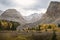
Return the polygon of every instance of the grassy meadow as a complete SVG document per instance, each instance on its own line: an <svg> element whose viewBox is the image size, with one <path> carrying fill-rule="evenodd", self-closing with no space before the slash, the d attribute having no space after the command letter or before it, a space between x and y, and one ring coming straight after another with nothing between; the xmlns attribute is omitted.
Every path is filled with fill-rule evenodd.
<svg viewBox="0 0 60 40"><path fill-rule="evenodd" d="M16 30L17 26L21 25L20 24L16 22L8 21L4 20L0 20L0 40L60 40L60 24L55 25L57 24L42 24L29 28L30 27L26 27L21 30Z"/></svg>

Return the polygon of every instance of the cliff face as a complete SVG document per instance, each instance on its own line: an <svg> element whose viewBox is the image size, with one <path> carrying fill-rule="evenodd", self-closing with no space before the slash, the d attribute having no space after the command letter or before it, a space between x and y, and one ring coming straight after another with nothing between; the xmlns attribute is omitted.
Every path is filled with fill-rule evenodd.
<svg viewBox="0 0 60 40"><path fill-rule="evenodd" d="M49 6L46 13L47 15L47 16L55 18L60 18L60 2L54 2L52 1Z"/></svg>

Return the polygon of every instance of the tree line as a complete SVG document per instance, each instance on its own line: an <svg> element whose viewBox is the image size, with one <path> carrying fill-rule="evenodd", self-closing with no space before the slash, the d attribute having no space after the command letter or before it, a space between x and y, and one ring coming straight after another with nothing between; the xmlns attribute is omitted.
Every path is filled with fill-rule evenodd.
<svg viewBox="0 0 60 40"><path fill-rule="evenodd" d="M0 20L0 30L16 30L16 29L20 24L17 22L5 20Z"/></svg>

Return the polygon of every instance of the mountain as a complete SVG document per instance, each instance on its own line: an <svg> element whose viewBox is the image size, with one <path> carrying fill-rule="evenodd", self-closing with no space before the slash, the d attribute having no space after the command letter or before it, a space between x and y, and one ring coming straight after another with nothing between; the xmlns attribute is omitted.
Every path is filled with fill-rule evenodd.
<svg viewBox="0 0 60 40"><path fill-rule="evenodd" d="M51 2L46 12L46 13L41 16L40 20L39 20L35 22L24 25L24 27L28 27L26 26L30 27L34 27L40 24L49 24L53 23L56 24L60 24L60 2L55 1L51 1Z"/></svg>
<svg viewBox="0 0 60 40"><path fill-rule="evenodd" d="M25 21L22 15L15 9L9 9L5 11L1 14L0 19L3 20L1 19L5 20L14 21L21 23L19 24L25 24Z"/></svg>
<svg viewBox="0 0 60 40"><path fill-rule="evenodd" d="M32 17L30 21L28 22L31 22L24 25L23 24L24 29L26 27L35 27L40 24L41 20L41 18L43 15L43 13L39 14L36 13L29 16Z"/></svg>
<svg viewBox="0 0 60 40"><path fill-rule="evenodd" d="M49 17L58 18L60 18L60 2L54 1L52 1L49 6L46 13Z"/></svg>
<svg viewBox="0 0 60 40"><path fill-rule="evenodd" d="M2 9L1 11L0 9L0 16L3 12Z"/></svg>
<svg viewBox="0 0 60 40"><path fill-rule="evenodd" d="M28 16L24 16L24 20L25 18L28 23L33 23L39 20L40 20L40 19L43 14L44 13L38 14L39 13L36 13L32 14Z"/></svg>
<svg viewBox="0 0 60 40"><path fill-rule="evenodd" d="M60 24L60 2L57 2L57 1L52 1L49 6L46 13L45 13L45 15L43 15L44 18L43 19L41 18L41 20L43 20L43 21L41 21L41 23L55 23L55 24ZM46 19L44 20L44 19ZM44 16L45 16L45 17Z"/></svg>

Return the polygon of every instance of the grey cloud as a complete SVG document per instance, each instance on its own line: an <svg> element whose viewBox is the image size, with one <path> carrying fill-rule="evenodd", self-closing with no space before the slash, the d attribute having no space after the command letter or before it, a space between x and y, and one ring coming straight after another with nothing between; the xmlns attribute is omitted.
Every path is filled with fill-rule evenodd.
<svg viewBox="0 0 60 40"><path fill-rule="evenodd" d="M9 3L8 0L0 0L0 3L3 5L7 5L7 7Z"/></svg>
<svg viewBox="0 0 60 40"><path fill-rule="evenodd" d="M25 8L23 9L30 10L39 10L41 8L47 9L49 5L50 2L53 1L60 1L60 0L38 0L38 2L34 5L32 6L34 7Z"/></svg>
<svg viewBox="0 0 60 40"><path fill-rule="evenodd" d="M5 5L3 6L7 6L10 7L15 5L9 0L0 0L0 4Z"/></svg>
<svg viewBox="0 0 60 40"><path fill-rule="evenodd" d="M37 10L41 8L45 8L46 9L47 8L50 1L51 0L38 0L38 1L34 6L29 8L24 8L27 9Z"/></svg>
<svg viewBox="0 0 60 40"><path fill-rule="evenodd" d="M11 0L0 0L0 10L5 10L10 8L11 7L15 6L14 2L13 4Z"/></svg>
<svg viewBox="0 0 60 40"><path fill-rule="evenodd" d="M45 8L46 9L47 8L49 3L51 0L37 0L37 3L31 7L27 7L22 9L29 10L37 10L41 8ZM11 7L16 6L14 3L9 0L0 0L0 5L1 3L0 8L3 7L1 5L5 6L3 8L3 9ZM60 0L56 0L57 1L60 1ZM54 0L52 0L54 1L56 1Z"/></svg>

